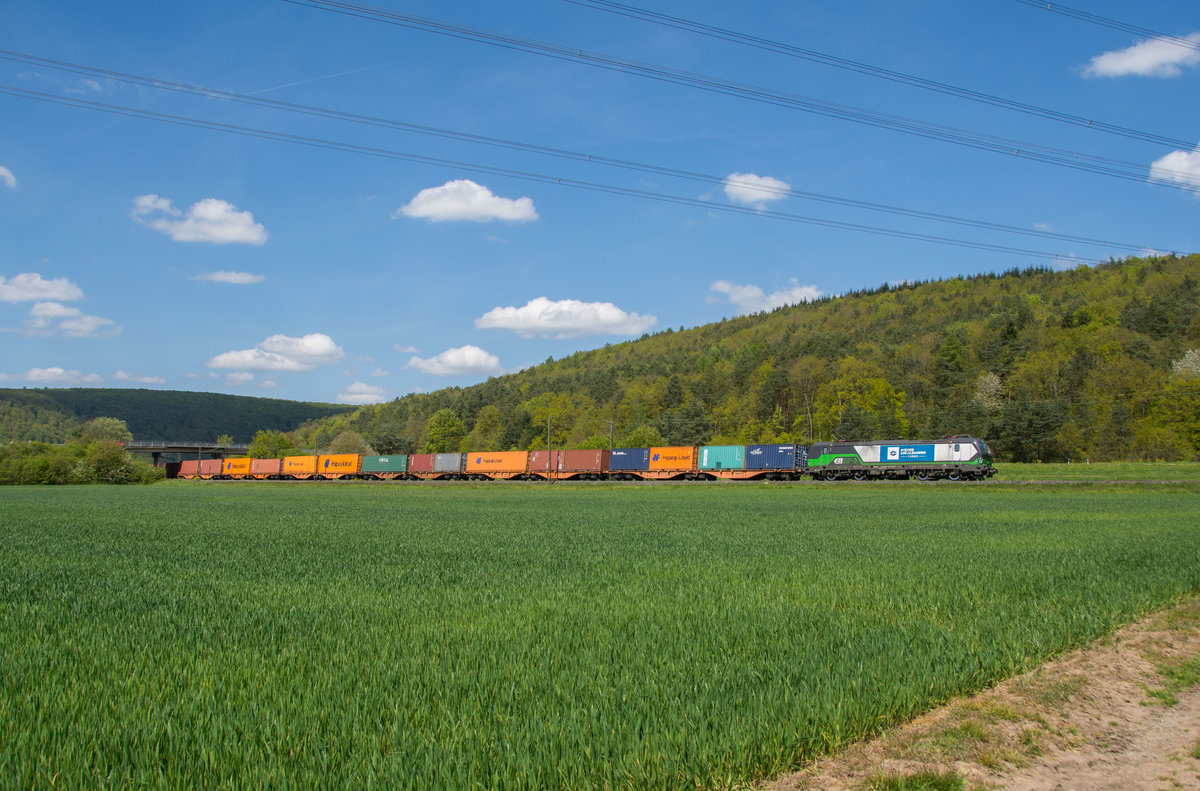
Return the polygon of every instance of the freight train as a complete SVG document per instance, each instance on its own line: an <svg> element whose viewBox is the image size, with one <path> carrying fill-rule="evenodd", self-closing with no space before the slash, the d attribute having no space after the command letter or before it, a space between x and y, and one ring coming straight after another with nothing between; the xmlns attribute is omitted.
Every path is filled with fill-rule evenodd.
<svg viewBox="0 0 1200 791"><path fill-rule="evenodd" d="M983 480L995 474L991 451L983 440L971 437L949 437L926 441L898 440L863 442L825 442L807 446L800 444L774 444L621 448L611 450L555 450L379 455L342 454L290 456L276 459L239 458L183 461L174 472L176 477L210 479L543 480L797 480L806 477L827 481L854 480Z"/></svg>

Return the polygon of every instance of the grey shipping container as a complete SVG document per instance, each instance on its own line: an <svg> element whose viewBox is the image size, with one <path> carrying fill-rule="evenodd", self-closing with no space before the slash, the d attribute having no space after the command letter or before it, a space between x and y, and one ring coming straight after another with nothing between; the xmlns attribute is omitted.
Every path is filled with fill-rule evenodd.
<svg viewBox="0 0 1200 791"><path fill-rule="evenodd" d="M620 448L612 450L609 459L609 471L645 471L649 469L650 453L650 448Z"/></svg>
<svg viewBox="0 0 1200 791"><path fill-rule="evenodd" d="M746 447L741 445L735 446L701 446L699 452L698 470L745 469L746 453Z"/></svg>
<svg viewBox="0 0 1200 791"><path fill-rule="evenodd" d="M455 473L462 472L464 468L466 454L460 453L440 453L435 455L434 466L433 472L438 473Z"/></svg>
<svg viewBox="0 0 1200 791"><path fill-rule="evenodd" d="M746 447L746 468L753 470L796 470L797 445L792 443L786 444L762 444L750 445ZM799 446L802 450L804 446Z"/></svg>

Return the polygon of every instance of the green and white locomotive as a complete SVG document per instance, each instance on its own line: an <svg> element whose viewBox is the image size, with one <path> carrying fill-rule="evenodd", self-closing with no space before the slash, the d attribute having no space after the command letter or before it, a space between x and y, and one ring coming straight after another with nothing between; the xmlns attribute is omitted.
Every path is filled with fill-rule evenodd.
<svg viewBox="0 0 1200 791"><path fill-rule="evenodd" d="M985 441L977 438L953 436L937 440L891 440L864 442L840 442L818 443L809 447L806 472L816 480L830 481L851 479L861 481L876 479L902 480L912 478L923 481L941 479L958 480L983 480L995 474L992 454Z"/></svg>

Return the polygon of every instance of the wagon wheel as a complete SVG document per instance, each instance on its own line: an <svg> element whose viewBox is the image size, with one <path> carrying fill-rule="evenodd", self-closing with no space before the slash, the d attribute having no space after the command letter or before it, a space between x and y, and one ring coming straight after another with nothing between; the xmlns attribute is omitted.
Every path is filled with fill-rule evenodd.
<svg viewBox="0 0 1200 791"><path fill-rule="evenodd" d="M832 470L829 470L824 473L824 477L826 481L837 481L837 473Z"/></svg>
<svg viewBox="0 0 1200 791"><path fill-rule="evenodd" d="M957 470L953 470L948 473L949 480L954 481L958 481L962 479L961 472Z"/></svg>
<svg viewBox="0 0 1200 791"><path fill-rule="evenodd" d="M920 471L916 473L916 477L918 481L926 482L932 479L929 473L925 471Z"/></svg>
<svg viewBox="0 0 1200 791"><path fill-rule="evenodd" d="M853 479L858 482L862 482L867 480L868 476L866 472L862 471L855 471L853 474Z"/></svg>

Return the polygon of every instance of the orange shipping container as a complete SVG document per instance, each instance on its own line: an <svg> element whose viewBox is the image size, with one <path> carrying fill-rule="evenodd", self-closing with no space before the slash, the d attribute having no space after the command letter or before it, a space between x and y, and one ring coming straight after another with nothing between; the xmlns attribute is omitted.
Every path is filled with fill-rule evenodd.
<svg viewBox="0 0 1200 791"><path fill-rule="evenodd" d="M650 452L649 470L694 471L696 467L696 447L651 447Z"/></svg>
<svg viewBox="0 0 1200 791"><path fill-rule="evenodd" d="M251 459L247 458L235 458L233 459L225 459L222 466L222 475L236 477L244 477L250 474Z"/></svg>
<svg viewBox="0 0 1200 791"><path fill-rule="evenodd" d="M337 454L335 455L323 455L318 458L317 469L321 476L327 478L335 478L358 475L360 469L362 456L355 454Z"/></svg>
<svg viewBox="0 0 1200 791"><path fill-rule="evenodd" d="M313 456L290 456L283 459L283 468L281 474L300 477L310 477L315 474L316 470L317 457Z"/></svg>
<svg viewBox="0 0 1200 791"><path fill-rule="evenodd" d="M465 473L470 474L518 474L527 472L528 458L528 453L524 451L514 451L510 452L476 452L468 454Z"/></svg>

